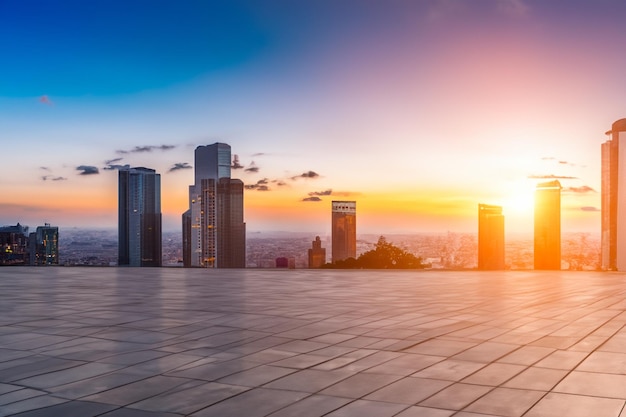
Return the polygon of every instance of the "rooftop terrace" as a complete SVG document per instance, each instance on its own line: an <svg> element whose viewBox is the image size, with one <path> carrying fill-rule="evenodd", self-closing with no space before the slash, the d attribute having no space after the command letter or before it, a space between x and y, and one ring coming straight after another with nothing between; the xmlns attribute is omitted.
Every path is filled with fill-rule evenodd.
<svg viewBox="0 0 626 417"><path fill-rule="evenodd" d="M626 417L626 275L614 273L513 271L503 272L276 270L211 270L107 268L0 267L0 415L85 417L96 416L120 417L213 416L384 417L575 416Z"/></svg>

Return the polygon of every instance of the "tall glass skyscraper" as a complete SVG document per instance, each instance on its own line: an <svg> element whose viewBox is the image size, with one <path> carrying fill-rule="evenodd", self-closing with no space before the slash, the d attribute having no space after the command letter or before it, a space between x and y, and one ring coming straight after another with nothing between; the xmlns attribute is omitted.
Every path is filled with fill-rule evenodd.
<svg viewBox="0 0 626 417"><path fill-rule="evenodd" d="M129 266L162 266L162 224L160 186L160 175L152 169L142 167L119 169L118 208L118 264Z"/></svg>
<svg viewBox="0 0 626 417"><path fill-rule="evenodd" d="M245 268L245 226L243 210L243 196L244 186L241 180L231 178L231 146L222 143L196 147L195 152L195 183L189 187L189 209L182 215L183 233L183 262L185 267L228 268Z"/></svg>
<svg viewBox="0 0 626 417"><path fill-rule="evenodd" d="M561 264L561 184L557 181L551 181L536 185L535 198L534 225L534 269L539 270L561 270Z"/></svg>
<svg viewBox="0 0 626 417"><path fill-rule="evenodd" d="M612 128L606 134L609 138L601 147L602 154L601 177L601 267L605 270L613 270L626 271L626 181L620 179L626 178L626 119L621 119L613 123Z"/></svg>
<svg viewBox="0 0 626 417"><path fill-rule="evenodd" d="M58 227L54 227L47 223L43 226L39 226L36 228L36 232L30 234L29 240L30 252L30 265L59 265L58 246L58 235L59 237Z"/></svg>
<svg viewBox="0 0 626 417"><path fill-rule="evenodd" d="M356 258L356 201L332 201L332 263L350 258Z"/></svg>

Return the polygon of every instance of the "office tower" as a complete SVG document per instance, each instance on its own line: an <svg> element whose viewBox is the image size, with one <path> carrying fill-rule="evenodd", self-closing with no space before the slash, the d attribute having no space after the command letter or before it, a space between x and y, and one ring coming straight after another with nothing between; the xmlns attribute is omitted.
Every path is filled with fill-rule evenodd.
<svg viewBox="0 0 626 417"><path fill-rule="evenodd" d="M29 238L30 265L59 265L58 248L58 227L53 227L46 222L44 226L38 226L35 233L30 233Z"/></svg>
<svg viewBox="0 0 626 417"><path fill-rule="evenodd" d="M195 183L189 187L189 210L183 213L183 263L185 267L228 268L245 268L245 251L246 247L243 197L244 185L240 179L231 179L231 147L223 142L210 145L197 147L195 151Z"/></svg>
<svg viewBox="0 0 626 417"><path fill-rule="evenodd" d="M559 181L551 181L536 185L535 198L534 227L534 268L538 270L560 270L561 266L561 235L560 214L561 186Z"/></svg>
<svg viewBox="0 0 626 417"><path fill-rule="evenodd" d="M18 223L14 226L4 226L0 227L0 265L29 265L29 251L28 226L24 226Z"/></svg>
<svg viewBox="0 0 626 417"><path fill-rule="evenodd" d="M502 214L502 207L498 206L479 204L478 207L478 269L483 270L501 270L505 268L504 231L504 217Z"/></svg>
<svg viewBox="0 0 626 417"><path fill-rule="evenodd" d="M332 201L332 263L350 258L356 258L356 201Z"/></svg>
<svg viewBox="0 0 626 417"><path fill-rule="evenodd" d="M326 249L321 247L322 243L320 237L316 236L315 240L312 243L312 248L308 249L308 268L319 268L326 263Z"/></svg>
<svg viewBox="0 0 626 417"><path fill-rule="evenodd" d="M160 188L160 175L152 169L141 167L134 168L119 169L118 210L118 265L155 267L162 265L162 248Z"/></svg>
<svg viewBox="0 0 626 417"><path fill-rule="evenodd" d="M602 164L601 169L601 269L626 271L626 181L620 181L620 178L626 178L626 119L621 119L613 123L612 128L606 134L610 138L601 145Z"/></svg>

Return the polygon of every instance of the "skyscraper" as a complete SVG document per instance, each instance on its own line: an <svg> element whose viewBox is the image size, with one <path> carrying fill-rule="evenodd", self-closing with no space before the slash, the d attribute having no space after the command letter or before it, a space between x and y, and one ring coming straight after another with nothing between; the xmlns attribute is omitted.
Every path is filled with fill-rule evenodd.
<svg viewBox="0 0 626 417"><path fill-rule="evenodd" d="M53 227L46 222L44 226L39 226L36 228L36 232L30 233L29 239L30 265L59 265L58 248L58 227Z"/></svg>
<svg viewBox="0 0 626 417"><path fill-rule="evenodd" d="M322 243L320 237L316 236L315 240L312 243L312 248L308 249L308 268L319 268L326 263L326 249L321 247Z"/></svg>
<svg viewBox="0 0 626 417"><path fill-rule="evenodd" d="M478 204L478 269L483 270L501 270L505 268L504 233L504 217L502 214L502 207L483 204Z"/></svg>
<svg viewBox="0 0 626 417"><path fill-rule="evenodd" d="M612 128L606 134L610 138L601 145L602 158L601 175L601 269L626 271L626 181L620 181L620 178L626 178L626 119L621 119L613 123Z"/></svg>
<svg viewBox="0 0 626 417"><path fill-rule="evenodd" d="M118 207L118 264L130 266L162 266L162 245L160 189L160 175L152 169L141 167L125 168L119 170Z"/></svg>
<svg viewBox="0 0 626 417"><path fill-rule="evenodd" d="M332 263L350 258L356 258L356 201L332 201Z"/></svg>
<svg viewBox="0 0 626 417"><path fill-rule="evenodd" d="M535 197L534 228L534 268L538 270L561 270L561 234L560 215L561 185L557 180L548 182L541 183L536 186Z"/></svg>
<svg viewBox="0 0 626 417"><path fill-rule="evenodd" d="M14 226L4 226L0 227L0 265L29 265L29 241L28 226L24 226L19 223Z"/></svg>
<svg viewBox="0 0 626 417"><path fill-rule="evenodd" d="M223 142L210 145L197 147L195 151L195 183L189 187L189 209L182 215L183 231L183 263L185 267L230 268L245 268L245 226L243 210L243 196L244 186L241 180L231 178L231 147Z"/></svg>

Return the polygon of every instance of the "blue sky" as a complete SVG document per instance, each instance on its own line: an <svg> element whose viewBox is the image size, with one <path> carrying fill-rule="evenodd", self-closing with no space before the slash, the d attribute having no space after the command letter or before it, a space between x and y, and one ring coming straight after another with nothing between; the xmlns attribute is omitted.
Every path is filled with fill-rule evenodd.
<svg viewBox="0 0 626 417"><path fill-rule="evenodd" d="M10 64L4 67L1 88L7 95L17 97L41 95L43 91L50 96L112 96L168 87L191 79L238 66L260 53L268 40L250 17L240 12L235 2L220 3L201 1L64 1L26 1L3 1L0 34L6 41L2 48L2 54Z"/></svg>
<svg viewBox="0 0 626 417"><path fill-rule="evenodd" d="M109 162L156 168L163 176L164 219L168 228L178 229L192 175L191 169L170 169L192 164L194 146L219 141L229 143L246 169L234 173L250 185L268 182L267 193L253 187L246 192L246 219L250 230L305 230L317 233L328 231L330 199L357 199L361 231L379 233L410 231L474 231L477 203L501 204L513 230L526 231L532 224L532 190L540 177L561 176L567 190L564 194L564 230L597 230L599 226L599 146L612 122L622 117L626 86L623 82L626 7L621 1L574 1L566 3L516 0L322 1L56 1L2 0L0 10L0 140L8 174L0 178L0 223L116 226L116 172L105 169ZM79 166L97 167L98 174L84 175ZM302 200L333 190L316 202ZM319 176L293 180L309 170Z"/></svg>

